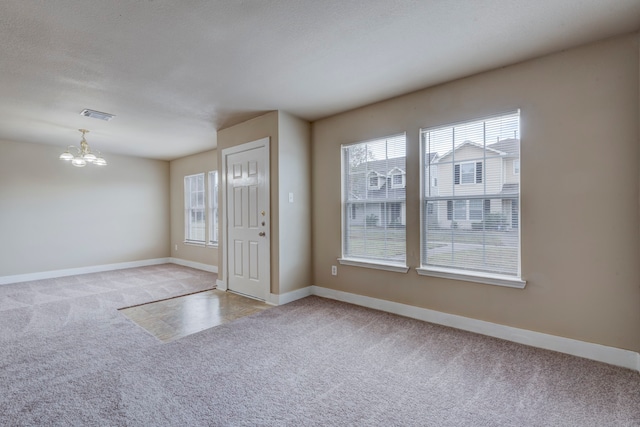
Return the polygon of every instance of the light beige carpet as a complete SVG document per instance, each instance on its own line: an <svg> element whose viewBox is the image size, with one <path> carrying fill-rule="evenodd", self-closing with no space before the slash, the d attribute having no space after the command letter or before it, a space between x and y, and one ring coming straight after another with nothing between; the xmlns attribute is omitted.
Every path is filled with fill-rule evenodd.
<svg viewBox="0 0 640 427"><path fill-rule="evenodd" d="M640 426L640 375L636 372L557 353L537 349L312 296L253 315L163 345L120 314L116 308L167 294L179 282L196 284L204 278L186 270L170 273L151 269L148 277L119 277L120 291L105 283L84 285L73 279L72 290L42 283L0 289L0 425L160 426L512 426ZM130 288L138 281L141 291Z"/></svg>

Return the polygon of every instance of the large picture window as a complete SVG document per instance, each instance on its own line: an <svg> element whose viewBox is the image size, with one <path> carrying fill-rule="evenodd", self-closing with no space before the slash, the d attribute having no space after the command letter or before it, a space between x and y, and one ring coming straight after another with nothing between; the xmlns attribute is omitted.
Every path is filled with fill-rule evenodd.
<svg viewBox="0 0 640 427"><path fill-rule="evenodd" d="M205 178L204 173L186 176L185 175L184 182L185 210L185 242L200 243L205 244L205 231L206 227L205 220Z"/></svg>
<svg viewBox="0 0 640 427"><path fill-rule="evenodd" d="M406 169L406 136L402 134L342 147L343 167L342 175L343 181L343 229L342 233L343 255L341 260L359 260L366 263L406 266L406 193L403 174Z"/></svg>
<svg viewBox="0 0 640 427"><path fill-rule="evenodd" d="M423 164L422 173L423 188L422 203L421 270L456 272L466 275L494 275L520 278L520 176L519 172L520 158L520 138L519 111L508 114L446 126L421 130ZM438 187L431 185L436 178Z"/></svg>

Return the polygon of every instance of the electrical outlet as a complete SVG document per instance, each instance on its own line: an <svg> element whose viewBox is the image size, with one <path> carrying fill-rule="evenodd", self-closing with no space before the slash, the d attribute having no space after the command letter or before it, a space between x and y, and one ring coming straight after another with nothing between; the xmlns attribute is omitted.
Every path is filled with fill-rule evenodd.
<svg viewBox="0 0 640 427"><path fill-rule="evenodd" d="M331 267L331 273L333 276L337 276L337 266L333 265Z"/></svg>

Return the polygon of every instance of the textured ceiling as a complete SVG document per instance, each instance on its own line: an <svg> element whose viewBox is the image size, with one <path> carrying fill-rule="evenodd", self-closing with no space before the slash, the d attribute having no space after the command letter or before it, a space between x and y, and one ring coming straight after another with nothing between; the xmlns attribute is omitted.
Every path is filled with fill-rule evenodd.
<svg viewBox="0 0 640 427"><path fill-rule="evenodd" d="M640 29L640 0L181 0L54 0L1 0L0 5L0 139L60 145L77 144L80 138L77 128L89 128L88 142L99 151L170 160L216 147L216 130L278 108L308 120L312 120L443 82L614 35ZM85 107L117 115L110 123L78 116Z"/></svg>

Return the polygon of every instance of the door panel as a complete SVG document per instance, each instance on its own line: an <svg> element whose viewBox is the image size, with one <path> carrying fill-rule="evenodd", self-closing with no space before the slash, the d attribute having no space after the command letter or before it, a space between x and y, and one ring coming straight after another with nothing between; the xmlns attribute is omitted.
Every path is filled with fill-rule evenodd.
<svg viewBox="0 0 640 427"><path fill-rule="evenodd" d="M267 185L268 161L268 147L260 147L225 155L227 175L226 190L227 198L227 216L230 220L227 229L229 246L228 255L229 276L228 288L233 291L260 299L265 300L270 291L269 264L269 231L268 204L269 190Z"/></svg>

